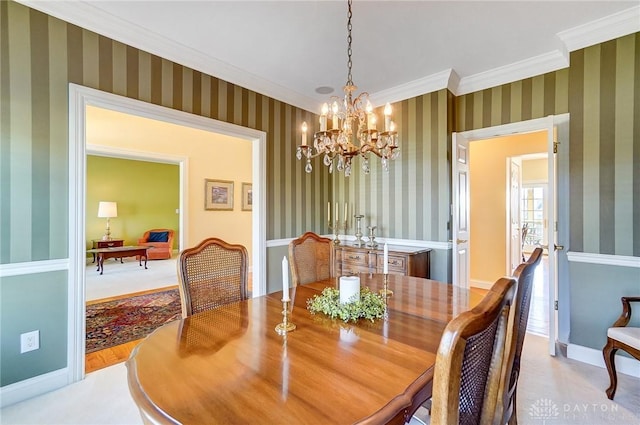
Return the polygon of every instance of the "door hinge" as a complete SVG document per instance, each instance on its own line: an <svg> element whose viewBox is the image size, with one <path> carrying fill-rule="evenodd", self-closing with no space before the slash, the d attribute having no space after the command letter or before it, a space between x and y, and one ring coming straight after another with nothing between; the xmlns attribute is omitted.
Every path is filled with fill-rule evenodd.
<svg viewBox="0 0 640 425"><path fill-rule="evenodd" d="M558 300L555 300L554 303L554 310L556 310L557 312L558 308Z"/></svg>
<svg viewBox="0 0 640 425"><path fill-rule="evenodd" d="M554 142L553 145L553 152L555 155L558 151L558 148L559 142Z"/></svg>

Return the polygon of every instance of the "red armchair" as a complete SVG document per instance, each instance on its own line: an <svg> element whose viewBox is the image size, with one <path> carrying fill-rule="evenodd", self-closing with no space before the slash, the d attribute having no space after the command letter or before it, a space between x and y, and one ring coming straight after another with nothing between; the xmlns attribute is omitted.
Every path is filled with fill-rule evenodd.
<svg viewBox="0 0 640 425"><path fill-rule="evenodd" d="M170 229L152 229L145 232L142 238L138 239L138 245L151 247L147 250L148 260L157 259L170 259L172 255L174 234L174 231Z"/></svg>

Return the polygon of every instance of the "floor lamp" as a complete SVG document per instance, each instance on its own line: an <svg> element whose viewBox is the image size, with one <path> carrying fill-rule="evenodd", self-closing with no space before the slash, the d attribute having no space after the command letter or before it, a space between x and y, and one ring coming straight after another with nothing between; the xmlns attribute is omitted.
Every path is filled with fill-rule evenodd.
<svg viewBox="0 0 640 425"><path fill-rule="evenodd" d="M110 225L110 218L117 217L117 202L112 202L100 201L98 211L98 218L107 218L106 226L106 230L104 235L102 239L105 240L111 240Z"/></svg>

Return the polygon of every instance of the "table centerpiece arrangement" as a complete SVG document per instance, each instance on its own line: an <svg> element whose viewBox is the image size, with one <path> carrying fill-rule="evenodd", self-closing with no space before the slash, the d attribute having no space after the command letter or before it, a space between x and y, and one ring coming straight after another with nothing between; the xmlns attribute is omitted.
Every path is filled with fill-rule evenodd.
<svg viewBox="0 0 640 425"><path fill-rule="evenodd" d="M375 319L380 319L384 317L386 306L385 299L380 295L371 291L366 287L360 287L359 296L349 302L341 302L340 295L340 290L336 288L328 287L323 289L322 293L307 300L307 309L313 314L322 313L333 319L339 318L345 322L356 322L360 319L365 319L374 322Z"/></svg>

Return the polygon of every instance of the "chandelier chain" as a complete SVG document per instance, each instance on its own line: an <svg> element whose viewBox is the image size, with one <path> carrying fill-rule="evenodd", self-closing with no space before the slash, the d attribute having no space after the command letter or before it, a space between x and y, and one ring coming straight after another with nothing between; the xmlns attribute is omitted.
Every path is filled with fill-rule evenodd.
<svg viewBox="0 0 640 425"><path fill-rule="evenodd" d="M347 61L348 69L348 77L346 85L349 86L353 86L354 84L352 80L352 34L352 25L351 21L352 15L351 4L352 6L352 0L348 0L348 24L347 22L348 35L347 39L348 45L347 54L348 52L348 63Z"/></svg>

